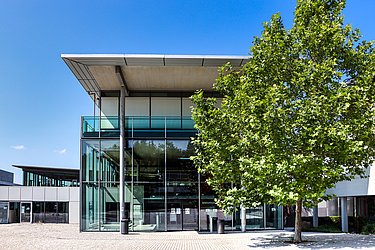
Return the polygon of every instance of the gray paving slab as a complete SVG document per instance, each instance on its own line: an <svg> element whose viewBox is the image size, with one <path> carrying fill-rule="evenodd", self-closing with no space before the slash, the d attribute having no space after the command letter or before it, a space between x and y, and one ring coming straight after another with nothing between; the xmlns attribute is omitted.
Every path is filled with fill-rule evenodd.
<svg viewBox="0 0 375 250"><path fill-rule="evenodd" d="M339 234L307 233L303 233L303 239L307 241L297 245L288 243L292 236L292 232L288 231L261 231L241 233L242 232L233 232L222 235L205 233L199 233L194 231L174 232L162 232L142 233L132 232L128 235L123 235L113 232L104 232L98 233L92 232L80 233L78 229L78 225L72 224L6 224L0 225L0 249L111 249L120 249L143 250L149 249L162 250L183 250L187 249L206 250L226 250L259 249L375 249L375 236L371 235Z"/></svg>

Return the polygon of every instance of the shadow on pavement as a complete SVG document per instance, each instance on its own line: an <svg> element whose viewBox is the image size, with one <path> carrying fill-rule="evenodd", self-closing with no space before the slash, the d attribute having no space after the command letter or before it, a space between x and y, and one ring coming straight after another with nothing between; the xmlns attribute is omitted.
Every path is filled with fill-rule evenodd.
<svg viewBox="0 0 375 250"><path fill-rule="evenodd" d="M293 235L289 233L279 233L275 234L270 234L259 236L260 237L254 236L250 238L252 243L247 246L252 247L271 248L278 247L291 247L303 249L338 249L347 248L358 249L375 248L375 236L368 235L348 234L333 234L315 233L311 233L307 234L303 233L302 238L303 242L298 244L290 243L293 239Z"/></svg>

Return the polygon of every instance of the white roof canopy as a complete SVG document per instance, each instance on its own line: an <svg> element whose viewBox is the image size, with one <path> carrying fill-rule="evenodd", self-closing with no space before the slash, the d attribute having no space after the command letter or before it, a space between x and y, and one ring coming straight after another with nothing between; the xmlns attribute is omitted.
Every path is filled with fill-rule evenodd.
<svg viewBox="0 0 375 250"><path fill-rule="evenodd" d="M182 55L132 54L61 54L62 58L87 92L99 94L100 90L119 90L124 81L129 92L136 91L194 91L198 89L208 90L212 90L212 86L218 75L218 68L229 61L234 67L241 67L249 60L249 56L227 56L205 55Z"/></svg>

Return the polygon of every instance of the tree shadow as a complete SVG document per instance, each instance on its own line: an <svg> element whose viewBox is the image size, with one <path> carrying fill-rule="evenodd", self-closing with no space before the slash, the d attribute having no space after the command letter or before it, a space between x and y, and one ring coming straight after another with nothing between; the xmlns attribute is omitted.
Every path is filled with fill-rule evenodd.
<svg viewBox="0 0 375 250"><path fill-rule="evenodd" d="M369 235L347 234L340 233L336 234L324 233L303 233L302 238L303 242L298 244L292 243L293 238L293 234L287 233L279 233L275 234L269 234L251 238L252 243L247 246L252 247L270 248L281 247L296 247L302 249L339 249L346 248L358 249L375 248L375 236Z"/></svg>

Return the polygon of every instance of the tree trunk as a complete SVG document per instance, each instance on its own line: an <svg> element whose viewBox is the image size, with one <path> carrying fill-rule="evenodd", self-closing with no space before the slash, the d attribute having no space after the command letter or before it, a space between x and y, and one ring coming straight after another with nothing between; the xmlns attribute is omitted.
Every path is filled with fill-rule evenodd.
<svg viewBox="0 0 375 250"><path fill-rule="evenodd" d="M295 226L294 243L301 243L302 241L302 237L301 233L302 229L302 215L301 217L302 211L302 200L298 200L296 203L296 213L295 222Z"/></svg>

